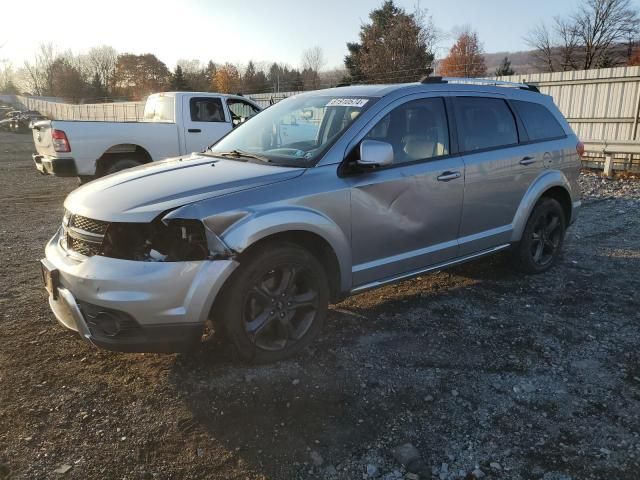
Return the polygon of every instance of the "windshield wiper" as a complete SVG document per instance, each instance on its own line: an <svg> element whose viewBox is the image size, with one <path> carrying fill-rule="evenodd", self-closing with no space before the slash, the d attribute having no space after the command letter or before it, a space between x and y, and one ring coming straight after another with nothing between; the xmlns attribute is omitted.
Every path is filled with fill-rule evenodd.
<svg viewBox="0 0 640 480"><path fill-rule="evenodd" d="M255 154L241 150L235 149L228 152L209 152L209 155L214 156L226 157L231 158L248 158L257 160L266 163L271 163L272 161L265 157Z"/></svg>

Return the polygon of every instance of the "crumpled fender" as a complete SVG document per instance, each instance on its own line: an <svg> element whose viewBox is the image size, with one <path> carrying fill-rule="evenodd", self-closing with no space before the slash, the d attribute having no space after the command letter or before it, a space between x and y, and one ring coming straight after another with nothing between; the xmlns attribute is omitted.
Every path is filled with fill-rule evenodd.
<svg viewBox="0 0 640 480"><path fill-rule="evenodd" d="M303 231L315 234L322 238L329 244L336 256L340 270L341 291L348 291L351 287L351 257L350 240L340 227L322 213L309 208L297 206L284 206L280 208L270 208L264 211L256 210L247 212L238 220L225 228L224 232L220 232L221 240L234 252L240 253L263 238L279 233L295 231ZM212 223L212 219L202 219L206 223Z"/></svg>

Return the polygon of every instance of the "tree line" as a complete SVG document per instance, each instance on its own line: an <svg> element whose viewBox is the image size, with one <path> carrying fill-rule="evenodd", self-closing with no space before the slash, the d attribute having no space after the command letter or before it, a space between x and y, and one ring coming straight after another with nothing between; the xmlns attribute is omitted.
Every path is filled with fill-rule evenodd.
<svg viewBox="0 0 640 480"><path fill-rule="evenodd" d="M33 95L59 97L74 101L99 100L142 99L150 93L173 90L214 91L225 93L253 93L274 91L311 89L318 88L320 83L320 71L325 63L321 47L314 47L304 51L300 69L277 63L266 64L250 61L245 65L227 63L219 64L212 61L204 63L198 60L179 60L173 72L154 54L119 53L109 45L91 48L87 53L75 55L72 51L58 52L52 44L41 44L32 59L27 60L22 68L16 70L7 65L0 73L0 93L25 93Z"/></svg>
<svg viewBox="0 0 640 480"><path fill-rule="evenodd" d="M119 53L110 46L95 47L83 54L56 51L52 44L43 44L32 58L16 71L7 64L0 72L0 92L62 97L72 101L92 99L140 99L152 92L173 90L214 91L225 93L254 93L307 90L334 86L338 83L397 83L414 81L431 74L459 77L509 76L515 73L507 56L492 73L487 70L484 49L477 33L469 25L456 32L454 43L442 60L435 59L438 45L446 36L437 27L427 10L417 7L412 13L396 5L393 0L387 0L369 13L369 22L362 24L358 41L347 43L343 70L323 71L326 62L321 48L317 46L303 51L298 69L282 63L249 62L245 65L180 59L172 72L155 54ZM531 59L536 71L552 71L598 68L622 65L640 65L640 49L638 45L640 22L638 10L630 0L582 0L574 13L536 26L524 38L532 48Z"/></svg>

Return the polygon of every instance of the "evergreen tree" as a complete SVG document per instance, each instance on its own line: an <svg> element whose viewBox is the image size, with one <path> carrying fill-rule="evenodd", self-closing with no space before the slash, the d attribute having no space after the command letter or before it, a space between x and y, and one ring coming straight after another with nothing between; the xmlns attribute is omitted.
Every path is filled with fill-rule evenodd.
<svg viewBox="0 0 640 480"><path fill-rule="evenodd" d="M347 43L349 54L343 60L353 82L371 82L386 83L414 81L431 72L431 66L434 59L433 49L435 37L435 29L422 10L409 14L402 8L396 6L392 0L386 0L381 7L372 11L369 16L371 23L363 25L360 32L360 42Z"/></svg>
<svg viewBox="0 0 640 480"><path fill-rule="evenodd" d="M514 74L515 73L511 66L511 61L507 58L509 57L504 57L504 58L501 63L495 71L495 76L499 77L500 76L510 76Z"/></svg>
<svg viewBox="0 0 640 480"><path fill-rule="evenodd" d="M183 71L180 65L177 65L174 72L171 76L171 80L170 84L172 90L177 91L185 91L189 90L186 79L185 79Z"/></svg>

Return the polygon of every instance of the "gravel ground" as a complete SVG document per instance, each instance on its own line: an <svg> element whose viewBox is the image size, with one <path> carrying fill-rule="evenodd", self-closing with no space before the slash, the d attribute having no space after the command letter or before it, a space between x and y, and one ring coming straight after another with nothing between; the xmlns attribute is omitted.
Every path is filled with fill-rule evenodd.
<svg viewBox="0 0 640 480"><path fill-rule="evenodd" d="M561 480L594 479L637 479L640 468L640 301L640 180L602 180L592 172L582 175L585 200L579 221L569 230L563 260L548 274L524 277L509 270L505 254L359 295L332 307L326 329L318 342L294 360L261 367L240 365L223 345L212 345L191 355L119 354L95 350L58 326L49 312L37 264L45 243L61 221L63 199L75 186L75 180L39 177L30 161L31 137L0 133L0 199L5 206L1 224L0 355L0 478L149 479L213 478L218 479L431 479L480 478Z"/></svg>

